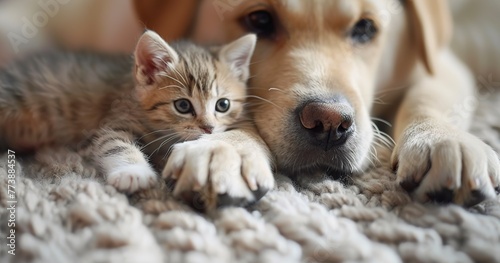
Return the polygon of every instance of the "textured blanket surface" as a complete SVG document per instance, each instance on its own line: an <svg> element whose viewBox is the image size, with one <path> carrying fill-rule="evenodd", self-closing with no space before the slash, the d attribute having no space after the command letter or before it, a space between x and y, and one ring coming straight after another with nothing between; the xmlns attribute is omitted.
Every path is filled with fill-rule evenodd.
<svg viewBox="0 0 500 263"><path fill-rule="evenodd" d="M56 263L79 262L327 262L500 262L500 196L467 209L452 205L421 204L412 202L411 197L395 183L395 176L388 167L389 150L378 149L379 164L362 176L355 178L353 184L345 185L321 175L302 176L296 182L277 174L277 187L266 195L259 203L247 208L228 208L209 214L198 213L171 198L162 183L156 188L127 197L102 183L102 178L76 154L61 149L39 154L35 160L18 160L16 191L16 256L8 254L6 231L10 231L7 224L10 214L8 207L6 154L0 155L0 262L47 262ZM472 131L499 151L500 147L500 115L498 110L500 91L481 97Z"/></svg>

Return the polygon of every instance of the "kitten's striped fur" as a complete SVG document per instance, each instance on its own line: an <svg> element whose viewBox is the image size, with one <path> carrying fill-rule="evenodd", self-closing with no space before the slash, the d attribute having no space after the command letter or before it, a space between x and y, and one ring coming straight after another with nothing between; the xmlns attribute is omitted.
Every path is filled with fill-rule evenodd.
<svg viewBox="0 0 500 263"><path fill-rule="evenodd" d="M153 32L149 31L140 38L134 56L107 55L87 53L54 52L37 55L15 63L0 72L0 149L8 148L22 152L58 145L69 145L99 164L110 183L120 190L132 192L150 186L156 179L156 174L148 160L149 155L162 158L171 145L179 141L195 139L206 133L221 132L237 122L242 116L249 62L255 43L255 36L247 36L226 46L212 50L205 49L188 42L176 43L171 47ZM184 114L176 110L175 102L187 98L194 109ZM226 98L231 102L228 112L216 111L218 100Z"/></svg>

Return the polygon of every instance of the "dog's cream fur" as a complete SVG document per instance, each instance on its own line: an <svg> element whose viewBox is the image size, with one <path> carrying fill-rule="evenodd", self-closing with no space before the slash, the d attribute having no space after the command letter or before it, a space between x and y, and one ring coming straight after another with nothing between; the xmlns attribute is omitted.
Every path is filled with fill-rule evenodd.
<svg viewBox="0 0 500 263"><path fill-rule="evenodd" d="M198 141L177 145L167 169L183 170L184 182L196 182L178 185L176 192L206 188L228 194L231 200L253 201L256 185L264 189L272 187L271 166L282 172L302 174L318 171L355 172L363 169L369 164L370 148L375 133L372 127L370 116L381 117L393 123L391 136L396 140L392 161L399 180L419 201L425 201L439 193L445 193L445 199L460 204L473 204L485 197L494 197L494 187L500 186L500 165L496 153L481 141L467 132L470 125L475 95L475 77L450 48L452 23L447 0L406 0L403 6L399 0L254 0L243 1L222 0L202 0L191 26L190 38L203 43L226 43L250 31L243 25L244 19L250 12L265 10L272 14L278 30L274 38L260 38L255 54L250 85L252 117L255 123L227 133L205 137ZM327 99L339 94L347 99L355 111L356 130L348 145L352 150L341 156L309 149L297 135L293 120L296 116L296 108L309 99ZM153 30L171 32L172 24L156 19L161 12L173 14L172 10L184 10L195 0L184 0L182 5L172 1L159 7L141 0L135 0L135 6L142 21ZM358 19L366 17L373 19L378 26L378 34L372 42L364 45L353 45L346 35ZM455 35L453 45L459 51L459 57L473 66L475 74L482 70L495 75L497 62L474 61L467 53L472 51L460 35ZM467 3L453 2L455 25L466 20L488 22L480 13L473 20L460 13ZM488 9L496 0L473 3L478 10ZM197 175L209 172L211 181L197 182ZM481 54L488 54L493 57L500 55L480 49ZM465 35L462 27L455 31ZM187 30L184 22L180 27Z"/></svg>

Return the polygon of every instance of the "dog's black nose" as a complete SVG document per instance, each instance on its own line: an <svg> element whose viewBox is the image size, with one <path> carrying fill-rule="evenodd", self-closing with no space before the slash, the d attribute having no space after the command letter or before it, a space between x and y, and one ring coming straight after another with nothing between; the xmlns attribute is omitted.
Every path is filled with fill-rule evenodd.
<svg viewBox="0 0 500 263"><path fill-rule="evenodd" d="M326 152L334 147L343 145L347 140L354 128L353 125L354 112L351 106L347 103L314 101L306 104L299 112L299 116L302 127L306 129L313 140L313 144L324 148Z"/></svg>

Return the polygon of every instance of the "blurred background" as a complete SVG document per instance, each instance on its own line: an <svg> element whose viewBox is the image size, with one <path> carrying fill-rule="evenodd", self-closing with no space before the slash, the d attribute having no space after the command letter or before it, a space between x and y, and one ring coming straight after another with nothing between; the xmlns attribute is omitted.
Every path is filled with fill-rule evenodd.
<svg viewBox="0 0 500 263"><path fill-rule="evenodd" d="M141 0L137 1L131 0L0 0L0 66L16 56L21 56L37 50L56 47L61 47L69 49L77 49L96 50L110 52L131 52L144 29L150 23L163 25L159 33L168 40L183 38L195 12L197 0ZM138 14L148 18L141 21Z"/></svg>
<svg viewBox="0 0 500 263"><path fill-rule="evenodd" d="M0 66L13 58L33 51L57 46L72 49L87 49L111 52L131 52L137 39L146 27L156 30L168 41L176 39L189 37L189 32L197 15L198 6L204 3L215 6L216 2L233 2L239 0L0 0ZM466 63L472 66L475 75L491 75L500 80L500 0L449 0L455 23L455 32L452 44L453 48ZM416 0L420 1L446 1L444 0Z"/></svg>

